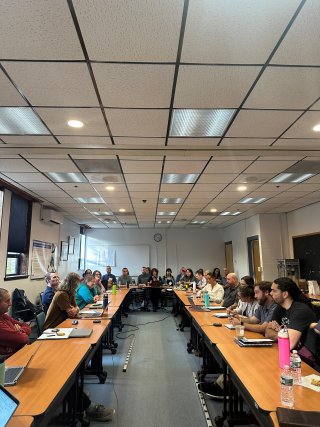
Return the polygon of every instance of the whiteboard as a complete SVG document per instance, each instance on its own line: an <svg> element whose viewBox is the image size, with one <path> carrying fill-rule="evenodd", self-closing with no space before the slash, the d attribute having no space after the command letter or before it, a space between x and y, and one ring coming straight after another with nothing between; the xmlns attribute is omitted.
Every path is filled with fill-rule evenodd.
<svg viewBox="0 0 320 427"><path fill-rule="evenodd" d="M93 270L100 270L104 275L107 264L112 267L112 273L117 276L121 276L123 267L127 267L131 276L136 276L140 275L142 266L149 266L150 262L150 249L149 245L104 245L88 244L86 250L86 268L89 268Z"/></svg>

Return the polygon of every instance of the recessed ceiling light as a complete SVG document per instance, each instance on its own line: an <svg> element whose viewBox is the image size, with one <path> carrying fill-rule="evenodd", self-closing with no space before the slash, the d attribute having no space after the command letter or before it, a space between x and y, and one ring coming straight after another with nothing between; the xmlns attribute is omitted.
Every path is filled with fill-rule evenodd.
<svg viewBox="0 0 320 427"><path fill-rule="evenodd" d="M127 210L123 208L122 208L118 210L120 211L118 212L125 212Z"/></svg>
<svg viewBox="0 0 320 427"><path fill-rule="evenodd" d="M87 182L86 178L80 173L63 173L47 172L46 175L53 181L59 183L74 183Z"/></svg>
<svg viewBox="0 0 320 427"><path fill-rule="evenodd" d="M258 204L263 202L267 199L264 197L258 197L260 198L254 197L247 197L240 200L239 203L246 204Z"/></svg>
<svg viewBox="0 0 320 427"><path fill-rule="evenodd" d="M163 222L161 221L157 221L158 224L161 224Z"/></svg>
<svg viewBox="0 0 320 427"><path fill-rule="evenodd" d="M199 174L164 174L162 178L162 183L167 184L178 184L182 183L187 184L191 184L195 183L199 176Z"/></svg>
<svg viewBox="0 0 320 427"><path fill-rule="evenodd" d="M176 136L197 137L217 137L222 136L233 116L236 110L234 109L174 109L170 130L170 136L172 137Z"/></svg>
<svg viewBox="0 0 320 427"><path fill-rule="evenodd" d="M87 197L89 198L82 197L73 198L79 203L87 204L94 203L104 203L104 200L100 197Z"/></svg>
<svg viewBox="0 0 320 427"><path fill-rule="evenodd" d="M219 214L222 216L235 216L240 214L242 212L238 211L234 212L226 211Z"/></svg>
<svg viewBox="0 0 320 427"><path fill-rule="evenodd" d="M116 188L112 186L108 186L104 188L109 191L112 191Z"/></svg>
<svg viewBox="0 0 320 427"><path fill-rule="evenodd" d="M160 204L182 204L184 200L183 198L160 198L159 201Z"/></svg>
<svg viewBox="0 0 320 427"><path fill-rule="evenodd" d="M313 127L313 131L318 132L320 132L320 124L318 124Z"/></svg>
<svg viewBox="0 0 320 427"><path fill-rule="evenodd" d="M75 128L82 128L84 126L83 122L82 122L78 120L70 120L67 122L68 126Z"/></svg>
<svg viewBox="0 0 320 427"><path fill-rule="evenodd" d="M170 224L172 222L170 221L166 221L167 224Z"/></svg>
<svg viewBox="0 0 320 427"><path fill-rule="evenodd" d="M24 135L34 135L39 134L48 135L49 133L48 129L44 125L38 117L31 108L21 107L0 107L0 134L7 135L13 134Z"/></svg>
<svg viewBox="0 0 320 427"><path fill-rule="evenodd" d="M106 211L91 211L89 212L97 216L112 216L113 214L112 212Z"/></svg>
<svg viewBox="0 0 320 427"><path fill-rule="evenodd" d="M163 216L174 216L178 213L173 211L167 212L161 211L156 213L158 214L156 215Z"/></svg>
<svg viewBox="0 0 320 427"><path fill-rule="evenodd" d="M236 189L239 191L243 191L247 190L247 187L245 186L240 186Z"/></svg>
<svg viewBox="0 0 320 427"><path fill-rule="evenodd" d="M217 209L213 208L209 210L211 211L209 212L217 212Z"/></svg>
<svg viewBox="0 0 320 427"><path fill-rule="evenodd" d="M312 173L303 173L305 174L297 173L281 173L274 178L270 180L270 182L275 183L300 183L310 178L316 174Z"/></svg>

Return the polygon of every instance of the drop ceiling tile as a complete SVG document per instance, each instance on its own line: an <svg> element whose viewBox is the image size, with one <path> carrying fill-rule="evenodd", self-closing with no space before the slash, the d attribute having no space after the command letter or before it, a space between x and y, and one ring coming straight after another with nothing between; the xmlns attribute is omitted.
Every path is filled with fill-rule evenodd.
<svg viewBox="0 0 320 427"><path fill-rule="evenodd" d="M206 174L211 173L228 173L226 172L235 173L240 173L244 171L252 162L250 161L245 161L241 160L237 161L222 161L218 160L216 161L211 161L206 168L205 171Z"/></svg>
<svg viewBox="0 0 320 427"><path fill-rule="evenodd" d="M65 160L69 160L68 154L64 154L60 153L58 149L54 149L49 151L47 150L42 150L42 148L38 147L36 148L38 149L30 151L29 153L29 149L26 153L23 153L23 157L27 159L44 159L48 161L56 161L56 159Z"/></svg>
<svg viewBox="0 0 320 427"><path fill-rule="evenodd" d="M284 171L291 166L297 162L295 161L281 161L283 160L275 161L260 161L258 160L246 169L246 174L257 173L279 173L283 171Z"/></svg>
<svg viewBox="0 0 320 427"><path fill-rule="evenodd" d="M212 184L213 183L207 184L209 183L200 184L202 183L196 183L194 187L191 194L192 194L195 192L207 192L209 193L216 192L214 193L222 191L226 186L225 184L221 183L220 184L216 183Z"/></svg>
<svg viewBox="0 0 320 427"><path fill-rule="evenodd" d="M121 160L121 164L124 174L135 173L142 171L145 173L152 173L157 174L161 173L162 167L162 161L155 161L151 160L146 162L147 161L139 161Z"/></svg>
<svg viewBox="0 0 320 427"><path fill-rule="evenodd" d="M84 183L78 183L72 182L74 183L57 183L56 182L57 186L66 191L70 191L69 190L76 192L84 192L86 191L95 193L94 192L93 188L90 184Z"/></svg>
<svg viewBox="0 0 320 427"><path fill-rule="evenodd" d="M176 192L182 195L176 197L183 197L183 192L186 192L191 190L193 186L193 184L162 184L161 187L161 197L169 197L168 195L162 196L163 193L169 194L167 193L172 192Z"/></svg>
<svg viewBox="0 0 320 427"><path fill-rule="evenodd" d="M140 147L144 147L163 146L165 145L165 138L144 138L124 137L114 137L115 146L116 145L129 146L133 146L136 148Z"/></svg>
<svg viewBox="0 0 320 427"><path fill-rule="evenodd" d="M156 184L154 183L160 184L160 180L161 176L160 174L152 173L126 173L125 175L125 179L128 185L129 184L139 184L144 183L146 182L152 184Z"/></svg>
<svg viewBox="0 0 320 427"><path fill-rule="evenodd" d="M100 136L108 136L108 132L101 112L100 108L60 108L56 109L48 108L37 108L35 109L53 133L57 135L77 135ZM70 128L67 123L70 120L78 120L83 122L84 126L81 128Z"/></svg>
<svg viewBox="0 0 320 427"><path fill-rule="evenodd" d="M43 172L63 172L61 173L79 172L78 168L75 165L71 160L65 160L55 159L55 160L51 162L50 160L46 159L38 159L30 158L29 161L32 165L40 171Z"/></svg>
<svg viewBox="0 0 320 427"><path fill-rule="evenodd" d="M28 105L6 76L5 75L1 69L0 71L0 85L1 89L0 96L0 106L23 106Z"/></svg>
<svg viewBox="0 0 320 427"><path fill-rule="evenodd" d="M47 2L29 0L21 2L20 0L10 0L2 9L0 20L2 52L0 56L4 59L84 59L81 48L68 6L66 2L62 0Z"/></svg>
<svg viewBox="0 0 320 427"><path fill-rule="evenodd" d="M5 67L13 80L32 105L41 106L94 106L98 107L99 105L90 76L87 65L85 63L29 62L4 62Z"/></svg>
<svg viewBox="0 0 320 427"><path fill-rule="evenodd" d="M132 200L137 199L143 200L144 199L149 200L158 198L158 196L157 192L153 191L131 191L130 194Z"/></svg>
<svg viewBox="0 0 320 427"><path fill-rule="evenodd" d="M223 184L228 184L228 183L233 181L238 175L239 174L225 173L226 174L220 173L216 173L209 174L211 173L206 173L201 175L198 181L198 184L218 184L222 183Z"/></svg>
<svg viewBox="0 0 320 427"><path fill-rule="evenodd" d="M124 109L105 109L106 113L112 133L116 136L151 137L165 137L167 129L168 115L168 110L159 110L155 109L151 110L143 109L136 110Z"/></svg>
<svg viewBox="0 0 320 427"><path fill-rule="evenodd" d="M203 170L206 165L206 161L187 160L177 161L166 160L164 167L163 173L199 173Z"/></svg>
<svg viewBox="0 0 320 427"><path fill-rule="evenodd" d="M78 205L76 201L73 198L69 197L50 197L50 195L46 198L49 200L53 203L57 204L64 207L66 209L71 209L73 213L76 205L77 206Z"/></svg>
<svg viewBox="0 0 320 427"><path fill-rule="evenodd" d="M109 0L107 6L104 0L97 0L93 3L84 2L80 0L75 0L74 5L84 39L90 58L96 60L121 61L130 61L167 62L176 60L180 31L183 7L183 0L164 0L160 2L156 0L140 0L133 2L128 2L124 0Z"/></svg>
<svg viewBox="0 0 320 427"><path fill-rule="evenodd" d="M251 183L253 184L240 185L236 183L231 183L226 187L224 191L230 192L231 191L239 192L237 193L241 196L240 197L249 193L252 191L256 190L257 188L261 186L261 184L257 184ZM242 187L246 187L246 189L242 190L237 190Z"/></svg>
<svg viewBox="0 0 320 427"><path fill-rule="evenodd" d="M159 184L145 183L147 184L128 184L128 190L131 192L142 192L144 191L149 192L151 191L158 192L159 188Z"/></svg>
<svg viewBox="0 0 320 427"><path fill-rule="evenodd" d="M286 191L295 186L295 184L279 183L266 183L268 184L264 184L259 187L259 191L269 193L280 193L284 191Z"/></svg>
<svg viewBox="0 0 320 427"><path fill-rule="evenodd" d="M31 182L25 183L25 186L33 191L40 191L44 190L50 192L52 189L52 191L56 191L60 189L57 186L49 181L47 182Z"/></svg>
<svg viewBox="0 0 320 427"><path fill-rule="evenodd" d="M0 168L1 172L37 172L31 165L24 160L22 159L10 159L10 161L4 158L5 159L0 159Z"/></svg>
<svg viewBox="0 0 320 427"><path fill-rule="evenodd" d="M189 188L182 190L183 189L175 191L163 190L163 185L161 186L161 190L159 196L159 197L164 198L175 198L182 197L182 198L187 196L190 190L190 188Z"/></svg>
<svg viewBox="0 0 320 427"><path fill-rule="evenodd" d="M308 183L312 184L316 183L320 183L320 174L318 174L313 177L307 180Z"/></svg>
<svg viewBox="0 0 320 427"><path fill-rule="evenodd" d="M225 148L233 148L237 149L242 148L253 148L266 147L273 143L273 141L276 139L272 138L223 138L222 143L221 141L220 147Z"/></svg>
<svg viewBox="0 0 320 427"><path fill-rule="evenodd" d="M43 136L27 135L6 135L2 137L2 139L5 143L10 144L25 146L49 146L57 146L58 144L56 140L52 137L51 136L47 136L41 135Z"/></svg>
<svg viewBox="0 0 320 427"><path fill-rule="evenodd" d="M242 137L275 138L285 131L287 127L293 123L302 112L296 111L281 111L259 110L241 110L235 119L226 135L229 137Z"/></svg>
<svg viewBox="0 0 320 427"><path fill-rule="evenodd" d="M33 189L33 192L41 197L45 199L48 197L52 198L65 197L66 195L66 193L61 190L62 191L57 190L53 190L47 191L49 190L38 189L40 190ZM57 186L56 188L58 188Z"/></svg>
<svg viewBox="0 0 320 427"><path fill-rule="evenodd" d="M289 130L281 136L285 138L314 138L319 136L319 133L312 130L314 126L320 123L320 119L319 112L313 111L309 111L302 116Z"/></svg>
<svg viewBox="0 0 320 427"><path fill-rule="evenodd" d="M318 24L319 8L319 2L316 0L309 0L303 7L283 41L272 59L272 63L279 64L305 64L320 65L319 41L320 37L320 29Z"/></svg>
<svg viewBox="0 0 320 427"><path fill-rule="evenodd" d="M30 182L37 183L43 182L41 183L49 183L50 181L43 175L39 173L14 173L6 172L5 175L14 181L18 182L19 183L26 183Z"/></svg>
<svg viewBox="0 0 320 427"><path fill-rule="evenodd" d="M320 148L320 137L319 139L305 138L298 139L292 138L279 138L274 145L274 147L285 148L294 148L307 149Z"/></svg>
<svg viewBox="0 0 320 427"><path fill-rule="evenodd" d="M293 191L298 192L309 192L316 191L320 190L320 184L315 183L311 183L307 182L309 183L304 183L298 184L292 187L288 190L289 192Z"/></svg>
<svg viewBox="0 0 320 427"><path fill-rule="evenodd" d="M238 2L231 0L213 0L206 2L199 0L193 0L189 6L181 62L214 63L231 63L242 64L251 63L256 64L265 62L281 35L298 5L299 1L285 0L280 2L276 0L270 0L264 3L245 0Z"/></svg>
<svg viewBox="0 0 320 427"><path fill-rule="evenodd" d="M174 108L190 108L194 109L199 108L236 108L240 105L259 72L262 67L235 67L221 66L217 67L207 66L186 66L180 65L178 78L174 102Z"/></svg>
<svg viewBox="0 0 320 427"><path fill-rule="evenodd" d="M60 140L62 146L68 146L86 148L100 148L107 147L111 146L111 141L110 137L105 136L101 137L75 136L59 136L59 142ZM88 158L88 156L85 157Z"/></svg>
<svg viewBox="0 0 320 427"><path fill-rule="evenodd" d="M125 184L117 184L99 183L101 184L95 183L97 184L92 184L92 187L97 190L97 191L102 192L111 197L116 197L125 196L128 194L127 191ZM114 190L110 191L106 190L106 186L107 188L109 186L114 188Z"/></svg>
<svg viewBox="0 0 320 427"><path fill-rule="evenodd" d="M169 108L173 83L174 65L128 64L103 64L93 64L93 69L104 107L139 108Z"/></svg>

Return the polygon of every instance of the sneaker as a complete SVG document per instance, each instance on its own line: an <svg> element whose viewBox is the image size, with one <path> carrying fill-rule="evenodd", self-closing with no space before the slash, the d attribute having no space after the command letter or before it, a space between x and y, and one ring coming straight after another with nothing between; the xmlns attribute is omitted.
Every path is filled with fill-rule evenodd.
<svg viewBox="0 0 320 427"><path fill-rule="evenodd" d="M223 400L224 396L224 392L222 388L215 383L202 382L198 384L198 390L201 392L206 394L214 399L221 400Z"/></svg>
<svg viewBox="0 0 320 427"><path fill-rule="evenodd" d="M107 421L111 419L115 412L116 411L112 408L108 408L103 405L99 404L95 404L97 405L90 405L88 409L84 412L86 412L86 416L89 421Z"/></svg>

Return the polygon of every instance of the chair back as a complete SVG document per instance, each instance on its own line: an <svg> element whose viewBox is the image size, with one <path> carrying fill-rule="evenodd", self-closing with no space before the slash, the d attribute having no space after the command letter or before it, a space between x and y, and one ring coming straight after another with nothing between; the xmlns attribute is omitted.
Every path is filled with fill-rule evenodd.
<svg viewBox="0 0 320 427"><path fill-rule="evenodd" d="M38 336L40 336L42 334L43 330L43 326L45 321L45 317L46 317L45 313L42 311L36 315L36 323Z"/></svg>

